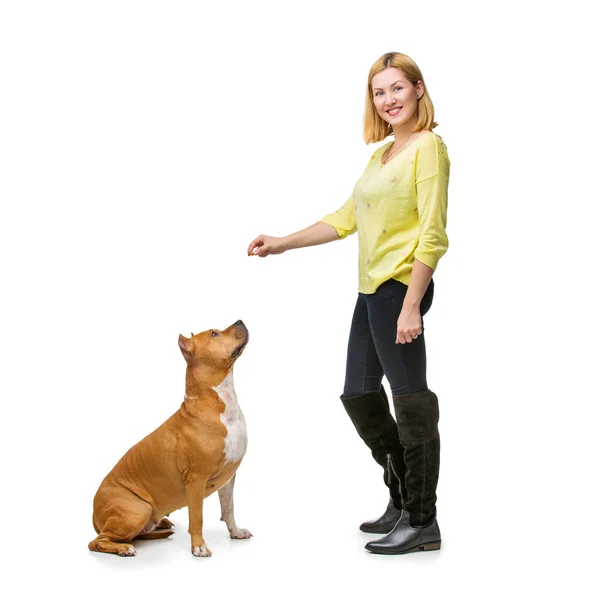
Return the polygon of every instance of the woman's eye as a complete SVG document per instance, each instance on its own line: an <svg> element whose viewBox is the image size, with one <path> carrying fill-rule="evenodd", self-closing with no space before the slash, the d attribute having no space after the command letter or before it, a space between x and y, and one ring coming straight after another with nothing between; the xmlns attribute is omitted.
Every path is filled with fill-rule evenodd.
<svg viewBox="0 0 600 600"><path fill-rule="evenodd" d="M403 89L401 86L396 86L395 90L398 90L399 91Z"/></svg>

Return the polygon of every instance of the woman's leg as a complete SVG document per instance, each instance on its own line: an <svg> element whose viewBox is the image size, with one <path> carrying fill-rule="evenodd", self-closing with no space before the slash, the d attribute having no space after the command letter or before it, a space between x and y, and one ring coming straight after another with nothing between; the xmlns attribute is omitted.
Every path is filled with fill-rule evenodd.
<svg viewBox="0 0 600 600"><path fill-rule="evenodd" d="M374 294L364 295L367 305L368 319L373 342L382 367L386 377L390 384L393 395L398 395L412 393L427 389L426 366L426 352L424 332L410 343L396 344L397 321L400 314L407 289L406 285L398 281L390 280L380 286ZM432 281L423 298L421 305L421 314L424 315L430 308L433 296L433 283Z"/></svg>
<svg viewBox="0 0 600 600"><path fill-rule="evenodd" d="M397 322L407 289L406 285L392 280L385 283L373 294L367 297L368 313L374 343L384 371L392 389L400 439L403 447L406 472L406 494L403 505L405 513L389 536L367 545L368 550L390 553L399 553L421 549L434 549L439 547L439 531L435 517L436 489L439 471L438 401L436 395L428 389L426 377L426 358L424 333L410 343L395 344ZM433 281L422 300L421 311L424 315L431 305L433 290Z"/></svg>
<svg viewBox="0 0 600 600"><path fill-rule="evenodd" d="M369 325L367 303L363 294L359 294L354 310L348 342L346 366L346 372L343 397L353 397L380 390L383 374L383 370L376 351Z"/></svg>
<svg viewBox="0 0 600 600"><path fill-rule="evenodd" d="M344 393L340 398L359 435L370 449L374 458L384 469L384 480L390 492L390 502L385 514L374 522L362 523L361 530L377 533L385 533L391 529L399 517L402 506L402 497L406 492L404 486L404 469L403 450L400 443L397 425L390 411L388 400L381 384L383 372L370 331L366 302L363 294L359 294L354 312L349 339Z"/></svg>

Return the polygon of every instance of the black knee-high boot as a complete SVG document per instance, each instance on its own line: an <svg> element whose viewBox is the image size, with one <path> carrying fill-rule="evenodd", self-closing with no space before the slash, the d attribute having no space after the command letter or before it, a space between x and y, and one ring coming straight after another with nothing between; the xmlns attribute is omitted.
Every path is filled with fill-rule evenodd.
<svg viewBox="0 0 600 600"><path fill-rule="evenodd" d="M379 391L351 397L341 397L342 402L359 435L370 449L375 460L384 470L384 482L389 489L390 499L387 507L383 515L377 519L360 524L360 529L365 532L372 533L387 533L391 530L401 515L403 499L406 495L403 449L400 442L397 424L390 411L388 399L382 386Z"/></svg>
<svg viewBox="0 0 600 600"><path fill-rule="evenodd" d="M420 550L429 550L440 549L441 537L436 518L436 489L438 480L440 444L438 429L439 410L437 396L428 389L420 392L393 397L401 443L404 448L404 457L406 468L406 495L404 499L402 515L391 532L383 538L369 543L365 547L372 552L388 554L400 554Z"/></svg>

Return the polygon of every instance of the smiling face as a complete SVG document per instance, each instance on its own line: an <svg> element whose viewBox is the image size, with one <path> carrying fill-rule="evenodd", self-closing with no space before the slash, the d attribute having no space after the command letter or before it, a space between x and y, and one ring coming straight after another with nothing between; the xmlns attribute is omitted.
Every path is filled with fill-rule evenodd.
<svg viewBox="0 0 600 600"><path fill-rule="evenodd" d="M394 67L389 67L374 75L371 81L372 97L375 108L380 117L394 128L405 124L412 120L416 120L418 99L423 93L424 89L421 80L414 84L408 80L402 71Z"/></svg>
<svg viewBox="0 0 600 600"><path fill-rule="evenodd" d="M240 320L230 326L225 330L211 329L187 338L182 335L179 336L179 346L186 361L190 367L206 366L212 372L225 374L241 355L249 340L249 333L244 323Z"/></svg>

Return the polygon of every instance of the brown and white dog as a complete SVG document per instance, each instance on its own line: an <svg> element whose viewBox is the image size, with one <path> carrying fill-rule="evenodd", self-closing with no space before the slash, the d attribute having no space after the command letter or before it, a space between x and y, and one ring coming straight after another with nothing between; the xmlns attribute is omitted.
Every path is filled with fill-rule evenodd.
<svg viewBox="0 0 600 600"><path fill-rule="evenodd" d="M135 547L129 542L135 539L154 539L167 537L174 533L172 523L164 516L188 505L192 552L194 556L207 557L212 555L202 535L204 498L218 490L223 519L233 539L246 539L253 534L237 527L234 517L233 492L236 471L246 451L247 441L246 425L233 386L233 366L248 343L248 331L241 320L224 330L211 330L186 338L180 334L179 345L187 363L185 397L180 409L158 428L130 449L103 480L95 496L93 506L93 524L98 535L88 546L90 550L128 556L136 555Z"/></svg>

